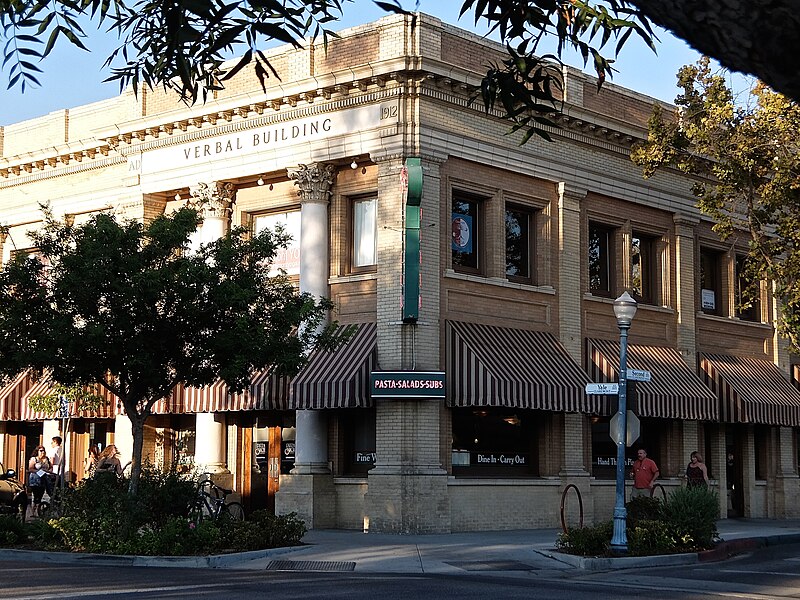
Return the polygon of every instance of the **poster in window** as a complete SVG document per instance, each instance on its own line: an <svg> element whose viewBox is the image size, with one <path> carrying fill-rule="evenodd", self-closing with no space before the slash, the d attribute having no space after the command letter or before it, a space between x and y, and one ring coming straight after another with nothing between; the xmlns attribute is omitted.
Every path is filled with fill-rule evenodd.
<svg viewBox="0 0 800 600"><path fill-rule="evenodd" d="M287 247L277 249L270 272L270 276L278 275L281 270L285 271L287 275L299 275L300 269L300 211L295 210L286 212L263 215L259 215L254 218L254 233L259 234L263 229L268 228L273 232L280 225L291 238Z"/></svg>
<svg viewBox="0 0 800 600"><path fill-rule="evenodd" d="M464 254L471 254L473 250L473 220L472 216L456 213L452 213L452 249L457 252Z"/></svg>
<svg viewBox="0 0 800 600"><path fill-rule="evenodd" d="M715 291L708 289L702 289L701 297L702 305L702 309L715 310Z"/></svg>

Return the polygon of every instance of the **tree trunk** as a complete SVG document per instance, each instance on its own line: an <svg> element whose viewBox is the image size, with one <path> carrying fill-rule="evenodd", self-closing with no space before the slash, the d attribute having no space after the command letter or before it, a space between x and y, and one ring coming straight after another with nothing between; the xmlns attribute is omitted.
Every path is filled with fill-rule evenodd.
<svg viewBox="0 0 800 600"><path fill-rule="evenodd" d="M795 3L788 0L757 1L731 0L706 0L702 2L691 0L634 0L634 4L655 23L669 30L700 52L716 59L726 68L755 75L775 90L795 100L800 100L800 79L796 62L800 53L800 14Z"/></svg>
<svg viewBox="0 0 800 600"><path fill-rule="evenodd" d="M134 497L138 494L138 486L142 468L142 454L143 448L144 426L146 416L139 415L133 416L129 413L129 418L131 423L133 442L133 447L131 465L131 476L129 484L129 494Z"/></svg>

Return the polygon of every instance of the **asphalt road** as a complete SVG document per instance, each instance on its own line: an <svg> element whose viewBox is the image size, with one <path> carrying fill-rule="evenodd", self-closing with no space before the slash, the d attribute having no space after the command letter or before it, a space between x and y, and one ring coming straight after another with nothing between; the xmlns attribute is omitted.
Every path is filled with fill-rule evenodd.
<svg viewBox="0 0 800 600"><path fill-rule="evenodd" d="M712 598L765 599L800 598L800 548L800 544L773 547L726 561L681 567L669 567L597 573L570 571L555 577L553 573L515 572L468 573L462 576L292 572L146 568L93 565L70 565L60 566L0 561L0 598L41 600L154 599L223 598L227 600L281 599L430 600L448 598L487 600L534 598L565 600L656 598L660 600L688 600Z"/></svg>

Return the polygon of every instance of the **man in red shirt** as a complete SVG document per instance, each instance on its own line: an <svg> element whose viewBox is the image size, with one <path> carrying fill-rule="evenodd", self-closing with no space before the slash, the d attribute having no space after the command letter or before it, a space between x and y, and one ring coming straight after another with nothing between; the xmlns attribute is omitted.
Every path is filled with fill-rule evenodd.
<svg viewBox="0 0 800 600"><path fill-rule="evenodd" d="M652 488L659 475L659 470L656 464L652 459L648 458L646 450L642 448L637 453L638 459L634 462L632 474L634 482L634 486L631 494L631 498L642 496L649 497L652 495Z"/></svg>

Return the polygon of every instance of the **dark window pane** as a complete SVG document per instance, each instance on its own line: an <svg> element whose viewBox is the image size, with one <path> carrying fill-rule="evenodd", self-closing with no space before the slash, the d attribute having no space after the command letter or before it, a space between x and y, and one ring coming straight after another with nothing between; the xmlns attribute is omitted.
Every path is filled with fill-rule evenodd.
<svg viewBox="0 0 800 600"><path fill-rule="evenodd" d="M757 296L758 287L753 282L753 278L746 272L746 257L742 256L736 256L736 316L743 320L752 321L760 321L760 309Z"/></svg>
<svg viewBox="0 0 800 600"><path fill-rule="evenodd" d="M525 211L512 209L505 210L506 262L506 274L510 279L531 280L530 259L530 228L531 214Z"/></svg>
<svg viewBox="0 0 800 600"><path fill-rule="evenodd" d="M610 243L610 234L609 230L590 223L589 230L588 262L589 272L589 290L594 293L607 294L611 292L610 283L610 259L609 255Z"/></svg>
<svg viewBox="0 0 800 600"><path fill-rule="evenodd" d="M538 439L536 425L537 412L527 410L493 408L453 409L453 474L458 475L497 476L529 476L538 474Z"/></svg>
<svg viewBox="0 0 800 600"><path fill-rule="evenodd" d="M452 210L452 262L454 269L465 268L469 270L477 270L479 266L478 260L479 244L478 232L479 226L479 202L472 200L454 198Z"/></svg>
<svg viewBox="0 0 800 600"><path fill-rule="evenodd" d="M654 238L640 235L634 232L631 241L631 293L638 302L652 303L656 297L655 282L655 242Z"/></svg>
<svg viewBox="0 0 800 600"><path fill-rule="evenodd" d="M702 311L711 314L719 314L721 301L720 276L720 262L718 253L707 249L701 249L700 254L700 279L701 307Z"/></svg>

